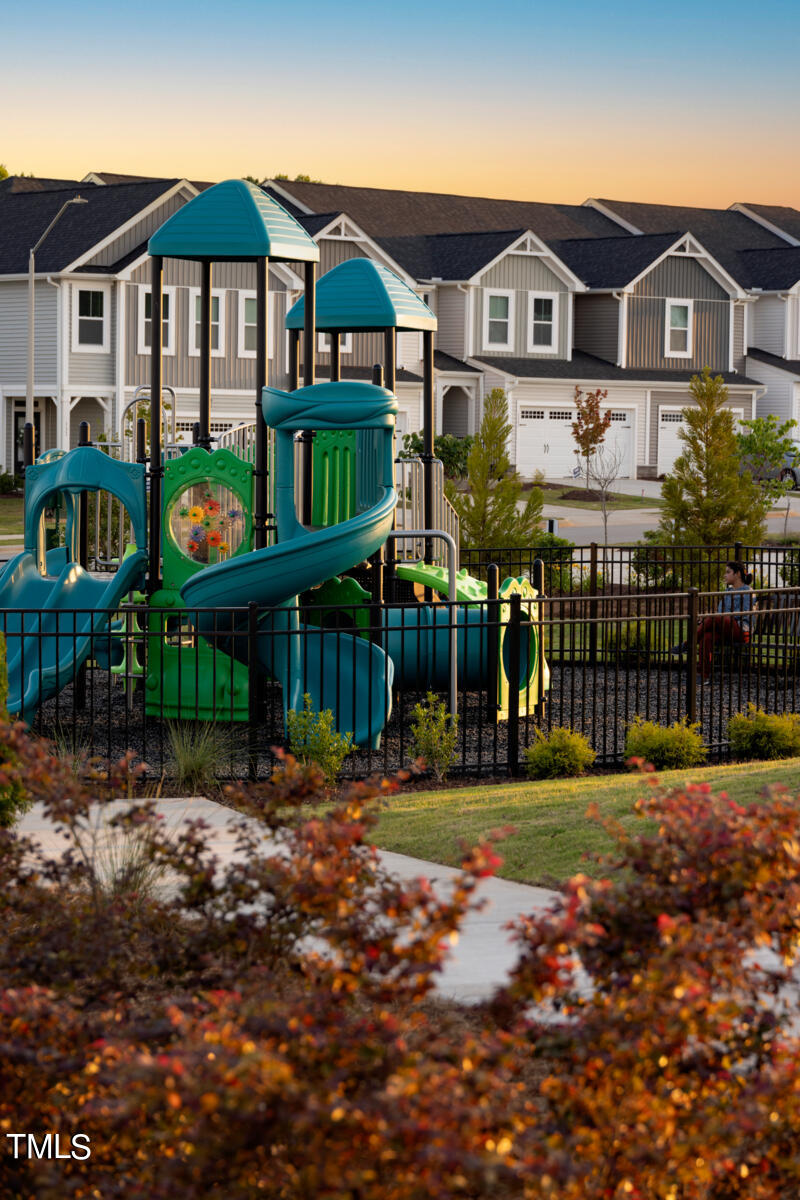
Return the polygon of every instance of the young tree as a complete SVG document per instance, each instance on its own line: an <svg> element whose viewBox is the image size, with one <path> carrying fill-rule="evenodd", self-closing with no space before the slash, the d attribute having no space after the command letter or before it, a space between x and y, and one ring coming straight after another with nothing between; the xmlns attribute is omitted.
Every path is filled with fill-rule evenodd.
<svg viewBox="0 0 800 1200"><path fill-rule="evenodd" d="M599 494L600 504L604 527L604 542L608 544L608 522L609 504L613 486L619 475L623 459L623 452L620 446L607 446L599 449L591 458L587 459L588 469L587 483L590 479Z"/></svg>
<svg viewBox="0 0 800 1200"><path fill-rule="evenodd" d="M0 180L7 178L9 174L8 170L4 164L0 162Z"/></svg>
<svg viewBox="0 0 800 1200"><path fill-rule="evenodd" d="M577 411L577 419L571 426L573 437L586 461L585 465L586 487L588 491L590 484L590 460L602 443L611 422L611 412L601 412L601 404L607 397L607 389L597 389L584 395L580 387L576 384L574 401Z"/></svg>
<svg viewBox="0 0 800 1200"><path fill-rule="evenodd" d="M516 471L511 468L506 445L511 432L506 396L502 389L496 388L485 398L482 423L466 463L470 492L460 493L450 484L447 493L460 518L460 536L462 548L532 546L540 532L543 497L540 487L533 487L524 500L523 485Z"/></svg>
<svg viewBox="0 0 800 1200"><path fill-rule="evenodd" d="M686 447L664 480L662 517L658 532L669 544L708 546L732 545L737 541L755 545L764 534L764 519L770 503L749 474L742 474L732 411L725 407L729 394L721 376L712 377L709 367L704 367L702 375L693 377L689 389L695 404L682 410L686 428L679 434Z"/></svg>
<svg viewBox="0 0 800 1200"><path fill-rule="evenodd" d="M742 429L735 435L743 469L749 472L758 482L764 496L770 506L787 497L784 527L784 538L786 537L790 507L788 496L792 489L794 482L791 472L785 470L787 459L792 463L798 459L798 444L792 433L798 423L793 419L779 424L777 417L771 414L766 417L741 422Z"/></svg>

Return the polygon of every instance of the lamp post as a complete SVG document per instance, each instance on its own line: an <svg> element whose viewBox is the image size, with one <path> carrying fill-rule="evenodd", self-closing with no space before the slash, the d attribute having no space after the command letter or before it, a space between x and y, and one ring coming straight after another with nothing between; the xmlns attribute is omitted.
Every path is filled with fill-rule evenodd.
<svg viewBox="0 0 800 1200"><path fill-rule="evenodd" d="M33 427L34 421L34 377L35 365L34 361L35 341L35 254L67 208L71 205L89 203L86 199L76 196L63 203L61 208L29 252L28 281L28 353L25 421ZM34 447L34 455L38 448Z"/></svg>

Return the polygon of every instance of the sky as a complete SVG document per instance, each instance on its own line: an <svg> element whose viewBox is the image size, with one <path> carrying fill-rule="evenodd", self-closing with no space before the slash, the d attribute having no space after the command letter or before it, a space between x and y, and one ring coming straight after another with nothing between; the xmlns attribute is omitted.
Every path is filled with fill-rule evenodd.
<svg viewBox="0 0 800 1200"><path fill-rule="evenodd" d="M79 179L91 170L215 181L240 175L308 174L325 182L571 203L593 197L726 207L736 201L800 206L800 82L800 6L793 0L709 2L607 0L605 4L551 0L413 0L391 5L355 0L279 4L271 0L140 0L135 4L0 0L0 160L10 171Z"/></svg>

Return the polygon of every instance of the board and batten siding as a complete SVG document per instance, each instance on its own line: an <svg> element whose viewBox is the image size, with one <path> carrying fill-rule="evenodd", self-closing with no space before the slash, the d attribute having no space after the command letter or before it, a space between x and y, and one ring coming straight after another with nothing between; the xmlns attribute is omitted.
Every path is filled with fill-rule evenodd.
<svg viewBox="0 0 800 1200"><path fill-rule="evenodd" d="M765 296L757 299L751 307L748 336L749 345L780 356L785 355L786 302L775 296Z"/></svg>
<svg viewBox="0 0 800 1200"><path fill-rule="evenodd" d="M481 277L481 287L477 290L474 305L474 323L473 332L475 352L484 355L493 353L528 358L568 358L570 349L568 290L561 279L548 267L543 259L532 255L516 255L512 253L505 256ZM558 351L535 355L528 350L528 324L531 318L528 294L530 292L560 292L558 308ZM498 351L484 345L484 307L487 295L494 288L515 291L515 325L513 350Z"/></svg>
<svg viewBox="0 0 800 1200"><path fill-rule="evenodd" d="M577 294L574 298L574 345L576 349L616 364L618 357L618 331L620 302L611 295L585 295Z"/></svg>
<svg viewBox="0 0 800 1200"><path fill-rule="evenodd" d="M465 358L467 350L465 342L466 324L465 316L467 299L466 294L457 287L439 285L436 298L438 327L435 342L437 348L461 360Z"/></svg>
<svg viewBox="0 0 800 1200"><path fill-rule="evenodd" d="M185 205L191 197L188 192L184 194L179 193L170 197L151 212L134 224L117 238L106 245L88 261L88 265L112 265L138 248L143 247L153 233L163 225L168 218Z"/></svg>
<svg viewBox="0 0 800 1200"><path fill-rule="evenodd" d="M64 331L67 347L68 361L66 386L74 393L82 388L107 390L114 387L116 379L117 303L117 284L108 285L106 278L95 281L88 276L86 281L79 284L73 283L65 288L65 301L66 317ZM103 314L108 325L108 350L104 352L77 352L72 350L73 327L78 318L78 288L91 290L96 282L97 290L103 291L108 312Z"/></svg>
<svg viewBox="0 0 800 1200"><path fill-rule="evenodd" d="M27 283L23 281L0 282L0 386L23 384L27 381L28 296ZM38 386L55 387L58 375L57 362L57 288L43 280L36 280L34 293L35 309L35 381Z"/></svg>
<svg viewBox="0 0 800 1200"><path fill-rule="evenodd" d="M766 386L766 393L757 399L757 416L765 417L773 413L781 422L791 419L797 419L800 414L794 411L794 399L795 377L789 372L773 366L753 357L747 357L746 362L746 373L748 377L757 380Z"/></svg>
<svg viewBox="0 0 800 1200"><path fill-rule="evenodd" d="M700 370L707 364L713 371L724 371L729 369L730 297L696 259L672 254L639 281L628 301L627 356L626 366L630 369L638 368ZM692 340L692 358L666 357L665 350L666 299L693 299Z"/></svg>
<svg viewBox="0 0 800 1200"><path fill-rule="evenodd" d="M658 460L658 437L661 407L674 408L695 407L695 403L688 390L679 390L673 391L651 390L651 405L649 439L649 463L654 467ZM724 407L743 410L745 419L750 419L752 403L752 393L738 394L731 393Z"/></svg>

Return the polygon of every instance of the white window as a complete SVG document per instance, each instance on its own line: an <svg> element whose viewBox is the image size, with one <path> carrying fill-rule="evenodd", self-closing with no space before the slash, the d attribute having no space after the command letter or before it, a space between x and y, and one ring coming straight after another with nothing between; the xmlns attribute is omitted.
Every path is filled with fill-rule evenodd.
<svg viewBox="0 0 800 1200"><path fill-rule="evenodd" d="M151 288L140 284L138 291L137 348L138 354L149 354L152 345L151 310ZM171 355L175 354L174 341L176 295L174 287L162 288L162 346L164 355Z"/></svg>
<svg viewBox="0 0 800 1200"><path fill-rule="evenodd" d="M326 333L318 333L318 353L329 354L331 351L331 342L330 335ZM340 354L352 354L352 333L348 332L340 336Z"/></svg>
<svg viewBox="0 0 800 1200"><path fill-rule="evenodd" d="M212 290L211 308L211 349L212 357L224 357L225 351L225 290ZM189 288L189 355L199 357L201 337L201 297L199 288Z"/></svg>
<svg viewBox="0 0 800 1200"><path fill-rule="evenodd" d="M72 349L77 352L94 353L108 353L110 345L110 291L106 288L76 286L73 290L73 304Z"/></svg>
<svg viewBox="0 0 800 1200"><path fill-rule="evenodd" d="M527 348L529 353L551 353L558 351L558 312L559 294L551 292L528 292L528 337Z"/></svg>
<svg viewBox="0 0 800 1200"><path fill-rule="evenodd" d="M665 347L665 357L692 358L692 344L693 301L667 299L666 304Z"/></svg>
<svg viewBox="0 0 800 1200"><path fill-rule="evenodd" d="M257 293L253 291L238 291L238 357L248 359L255 359L257 355ZM272 360L277 335L275 325L275 292L270 292L268 296L268 358Z"/></svg>
<svg viewBox="0 0 800 1200"><path fill-rule="evenodd" d="M544 410L538 409L532 409L522 408L520 411L520 418L524 420L543 420L545 416Z"/></svg>
<svg viewBox="0 0 800 1200"><path fill-rule="evenodd" d="M514 350L514 314L515 294L513 290L503 290L493 289L484 291L483 341L485 350Z"/></svg>

